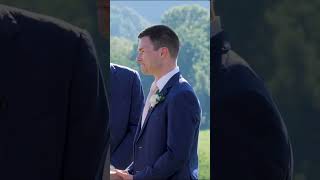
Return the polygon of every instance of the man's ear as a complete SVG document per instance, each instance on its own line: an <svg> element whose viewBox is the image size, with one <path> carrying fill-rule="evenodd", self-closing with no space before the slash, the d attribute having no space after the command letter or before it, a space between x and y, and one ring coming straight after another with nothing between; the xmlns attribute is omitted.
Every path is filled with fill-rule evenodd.
<svg viewBox="0 0 320 180"><path fill-rule="evenodd" d="M165 57L171 55L169 53L169 49L167 47L163 47L162 49L161 47L161 54L160 52L161 57Z"/></svg>

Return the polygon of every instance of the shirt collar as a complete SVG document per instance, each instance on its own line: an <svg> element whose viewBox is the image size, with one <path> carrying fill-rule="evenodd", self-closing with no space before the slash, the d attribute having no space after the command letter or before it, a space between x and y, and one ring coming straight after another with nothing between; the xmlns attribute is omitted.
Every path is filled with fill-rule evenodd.
<svg viewBox="0 0 320 180"><path fill-rule="evenodd" d="M161 91L170 79L173 76L177 73L179 72L179 68L177 65L176 67L165 75L160 78L156 83L157 87L158 87L159 91Z"/></svg>

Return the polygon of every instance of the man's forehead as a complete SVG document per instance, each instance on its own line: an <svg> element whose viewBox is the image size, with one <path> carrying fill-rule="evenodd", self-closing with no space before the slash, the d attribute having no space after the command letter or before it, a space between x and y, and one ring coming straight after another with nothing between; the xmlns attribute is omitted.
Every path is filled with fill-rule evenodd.
<svg viewBox="0 0 320 180"><path fill-rule="evenodd" d="M144 36L144 37L138 39L139 44L147 46L150 45L152 45L150 38L148 36Z"/></svg>
<svg viewBox="0 0 320 180"><path fill-rule="evenodd" d="M138 50L141 50L148 49L149 45L148 47L148 44L143 43L139 43L138 46Z"/></svg>

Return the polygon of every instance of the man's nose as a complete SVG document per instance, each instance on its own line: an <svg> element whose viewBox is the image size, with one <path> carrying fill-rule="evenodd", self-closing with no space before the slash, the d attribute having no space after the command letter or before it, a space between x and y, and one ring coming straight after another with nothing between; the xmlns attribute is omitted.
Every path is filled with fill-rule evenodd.
<svg viewBox="0 0 320 180"><path fill-rule="evenodd" d="M141 53L138 53L137 58L136 56L136 61L142 61L142 57Z"/></svg>

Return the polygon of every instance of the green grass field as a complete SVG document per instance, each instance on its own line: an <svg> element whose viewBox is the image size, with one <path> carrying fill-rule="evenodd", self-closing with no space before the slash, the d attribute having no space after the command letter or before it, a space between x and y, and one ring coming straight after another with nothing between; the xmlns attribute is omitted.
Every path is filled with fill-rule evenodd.
<svg viewBox="0 0 320 180"><path fill-rule="evenodd" d="M199 180L209 180L210 178L210 130L203 130L205 131L200 131L199 136L198 154L199 158Z"/></svg>

